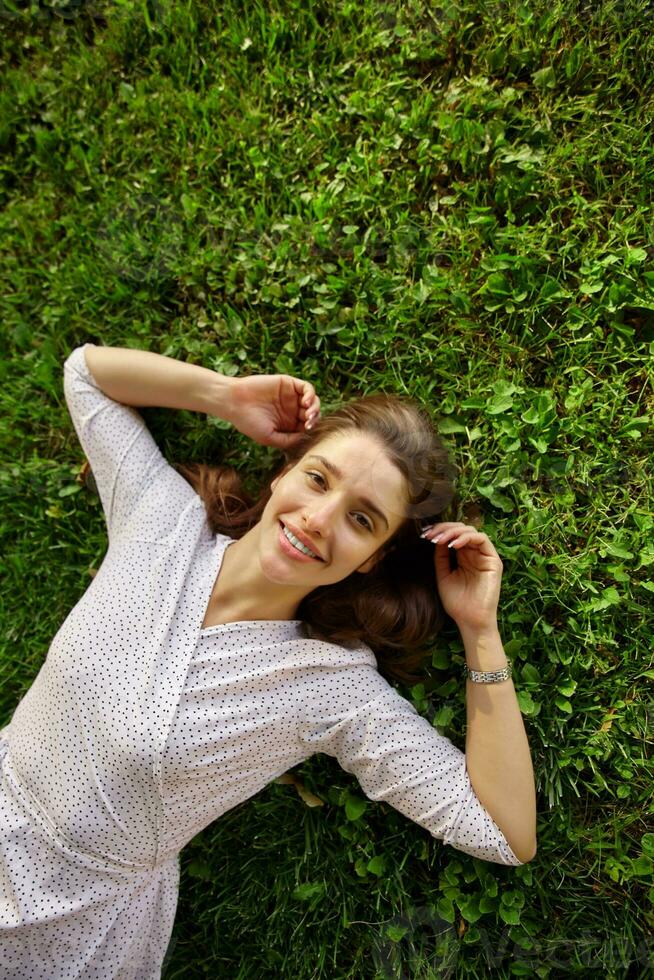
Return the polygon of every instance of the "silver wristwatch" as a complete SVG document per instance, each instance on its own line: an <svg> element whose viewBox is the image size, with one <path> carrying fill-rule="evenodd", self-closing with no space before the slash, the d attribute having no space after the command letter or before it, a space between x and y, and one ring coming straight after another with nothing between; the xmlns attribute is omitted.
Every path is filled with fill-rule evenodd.
<svg viewBox="0 0 654 980"><path fill-rule="evenodd" d="M463 673L464 678L468 678L472 681L478 683L495 683L507 680L512 676L512 661L507 658L507 666L501 669L493 671L478 671L469 669L466 663L464 664Z"/></svg>

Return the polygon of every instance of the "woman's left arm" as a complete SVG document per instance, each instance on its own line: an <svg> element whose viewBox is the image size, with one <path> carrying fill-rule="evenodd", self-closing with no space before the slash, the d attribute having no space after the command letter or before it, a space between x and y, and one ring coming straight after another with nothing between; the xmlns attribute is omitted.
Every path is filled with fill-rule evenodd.
<svg viewBox="0 0 654 980"><path fill-rule="evenodd" d="M466 684L466 767L475 794L503 833L516 856L522 861L530 861L536 854L536 791L530 750L512 678L494 683L475 682L468 677ZM481 671L499 671L508 664L497 624L497 612L503 568L502 562L489 537L475 528L456 522L435 524L422 535L436 544L435 565L438 588L444 609L456 621L462 636L468 668ZM456 551L456 569L450 567L448 545Z"/></svg>
<svg viewBox="0 0 654 980"><path fill-rule="evenodd" d="M465 751L467 771L475 793L503 833L517 857L524 862L530 861L536 854L536 797L533 767L526 733L512 678L495 683L477 683L468 678L466 682L466 705L467 725ZM507 664L499 628L482 630L461 630L467 666L472 670L487 671L499 670Z"/></svg>

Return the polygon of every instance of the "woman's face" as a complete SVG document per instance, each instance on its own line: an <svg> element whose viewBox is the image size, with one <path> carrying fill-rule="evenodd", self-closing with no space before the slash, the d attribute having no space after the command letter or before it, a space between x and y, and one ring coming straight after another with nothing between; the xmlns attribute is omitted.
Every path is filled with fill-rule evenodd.
<svg viewBox="0 0 654 980"><path fill-rule="evenodd" d="M379 443L367 435L355 433L329 436L319 442L296 464L271 484L273 492L261 517L261 555L266 574L276 582L306 586L307 593L320 585L341 581L355 571L368 572L374 567L376 554L400 527L404 519L406 484L403 476L388 459ZM296 550L284 537L281 524L303 536L310 549L323 560L295 558Z"/></svg>

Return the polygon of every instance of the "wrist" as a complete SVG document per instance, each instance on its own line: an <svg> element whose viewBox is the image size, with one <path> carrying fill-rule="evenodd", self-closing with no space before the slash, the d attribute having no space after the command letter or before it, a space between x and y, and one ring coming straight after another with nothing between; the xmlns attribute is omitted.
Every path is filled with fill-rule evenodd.
<svg viewBox="0 0 654 980"><path fill-rule="evenodd" d="M496 619L483 626L476 626L472 627L464 624L458 626L460 633L464 641L473 643L482 642L488 642L499 636L499 627Z"/></svg>
<svg viewBox="0 0 654 980"><path fill-rule="evenodd" d="M233 396L234 386L239 379L213 371L202 394L205 412L211 416L219 418L225 421L232 422L233 410Z"/></svg>
<svg viewBox="0 0 654 980"><path fill-rule="evenodd" d="M507 665L508 660L504 650L502 641L497 624L481 628L461 628L460 630L464 646L466 663L470 669L481 671L489 671L498 670Z"/></svg>

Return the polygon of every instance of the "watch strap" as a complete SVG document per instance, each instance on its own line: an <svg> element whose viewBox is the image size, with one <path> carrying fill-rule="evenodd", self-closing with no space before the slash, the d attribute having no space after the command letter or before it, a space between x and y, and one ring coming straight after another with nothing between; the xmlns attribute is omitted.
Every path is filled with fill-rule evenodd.
<svg viewBox="0 0 654 980"><path fill-rule="evenodd" d="M467 664L464 664L463 671L464 678L468 678L475 683L496 683L510 679L513 671L512 661L507 658L507 664L504 668L492 671L478 671L470 669Z"/></svg>

